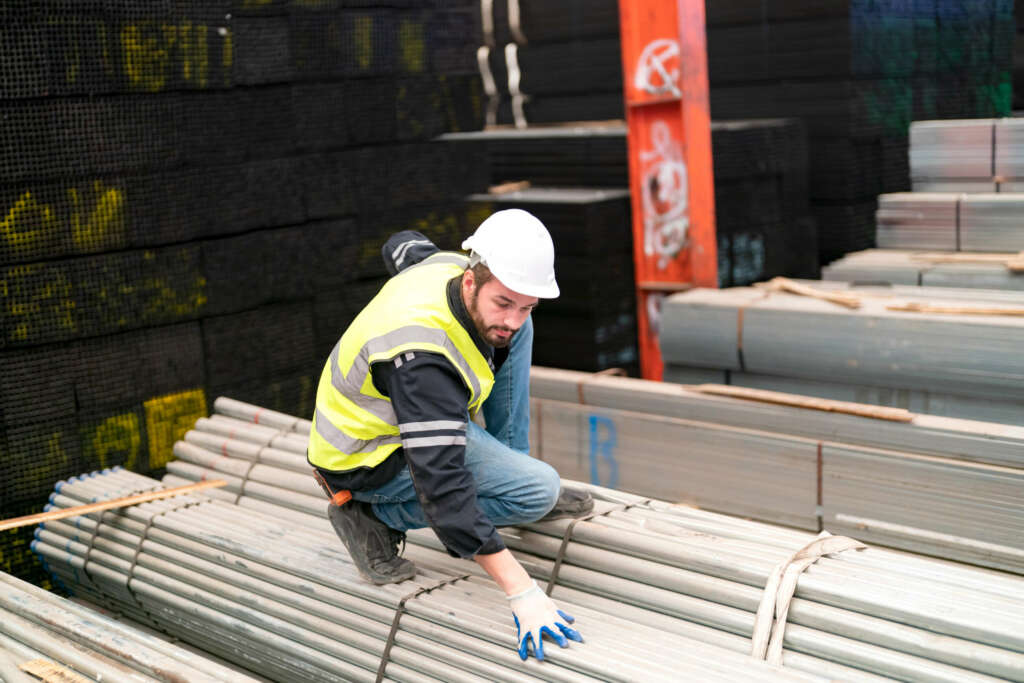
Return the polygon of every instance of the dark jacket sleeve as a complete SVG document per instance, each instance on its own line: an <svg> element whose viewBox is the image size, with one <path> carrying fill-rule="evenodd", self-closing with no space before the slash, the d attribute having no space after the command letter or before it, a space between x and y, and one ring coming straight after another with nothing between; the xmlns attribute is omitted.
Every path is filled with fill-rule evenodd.
<svg viewBox="0 0 1024 683"><path fill-rule="evenodd" d="M389 238L382 248L382 255L388 274L392 277L404 269L421 261L440 250L432 241L417 231L406 230L397 233Z"/></svg>
<svg viewBox="0 0 1024 683"><path fill-rule="evenodd" d="M476 484L465 464L465 451L468 417L467 407L468 391L456 371L444 356L420 352L404 353L390 363L374 364L374 379L385 384L398 420L404 455L409 467L413 483L429 524L452 556L466 558L479 554L493 554L505 547L493 524L478 505Z"/></svg>

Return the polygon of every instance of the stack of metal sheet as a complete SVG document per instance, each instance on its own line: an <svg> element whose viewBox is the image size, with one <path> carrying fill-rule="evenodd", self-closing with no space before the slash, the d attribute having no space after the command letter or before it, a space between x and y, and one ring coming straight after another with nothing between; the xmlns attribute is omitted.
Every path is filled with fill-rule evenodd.
<svg viewBox="0 0 1024 683"><path fill-rule="evenodd" d="M1019 423L1024 400L1024 367L1019 350L1024 342L1024 317L1011 314L1024 303L1017 292L901 286L897 291L862 291L860 308L852 310L830 302L758 288L700 289L667 298L661 322L661 349L667 365L730 372L729 381L737 374L786 378L785 386L763 387L814 395L814 388L804 391L795 386L804 381L837 387L875 387L881 392L923 392L924 404L918 410L943 414L942 400L963 397L975 412L959 416ZM961 315L893 310L922 303L970 312L980 306L1010 313L999 315Z"/></svg>
<svg viewBox="0 0 1024 683"><path fill-rule="evenodd" d="M822 268L822 279L832 281L843 281L859 284L890 284L981 289L1024 290L1024 273L1011 270L1003 263L997 262L996 258L987 258L972 262L969 256L958 262L942 262L940 255L907 250L885 249L873 249L849 254ZM1002 253L1003 258L1007 261L1015 257L1015 253Z"/></svg>
<svg viewBox="0 0 1024 683"><path fill-rule="evenodd" d="M212 683L218 681L241 683L263 680L150 634L147 630L115 620L7 574L0 572L0 609L4 613L0 623L0 680L4 683L29 683L36 680L79 682L89 681L178 682Z"/></svg>

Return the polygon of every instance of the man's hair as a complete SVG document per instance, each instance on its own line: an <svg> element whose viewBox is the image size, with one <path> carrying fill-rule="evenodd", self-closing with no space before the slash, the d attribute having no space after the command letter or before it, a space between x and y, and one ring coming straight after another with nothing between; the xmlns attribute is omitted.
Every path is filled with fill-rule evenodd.
<svg viewBox="0 0 1024 683"><path fill-rule="evenodd" d="M492 272L486 265L481 262L478 262L467 268L473 272L475 290L477 290L488 282L494 277Z"/></svg>

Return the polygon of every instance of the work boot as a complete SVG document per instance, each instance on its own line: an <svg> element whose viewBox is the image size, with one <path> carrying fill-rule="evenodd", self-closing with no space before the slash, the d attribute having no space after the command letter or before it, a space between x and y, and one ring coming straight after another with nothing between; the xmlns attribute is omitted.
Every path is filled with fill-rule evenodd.
<svg viewBox="0 0 1024 683"><path fill-rule="evenodd" d="M399 551L399 544L404 548L405 534L386 526L374 514L370 504L355 500L351 500L343 505L328 504L328 515L337 534L347 549L355 567L366 580L378 585L399 582L413 577L416 572L415 564L401 557Z"/></svg>
<svg viewBox="0 0 1024 683"><path fill-rule="evenodd" d="M577 518L582 517L593 511L594 501L590 491L561 487L557 500L553 508L543 517L539 521L549 521L566 518Z"/></svg>

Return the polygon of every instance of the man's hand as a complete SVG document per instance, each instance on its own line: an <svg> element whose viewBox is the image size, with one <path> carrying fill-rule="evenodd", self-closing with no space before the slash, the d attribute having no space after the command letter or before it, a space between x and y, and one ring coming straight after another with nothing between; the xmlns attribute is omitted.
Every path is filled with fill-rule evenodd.
<svg viewBox="0 0 1024 683"><path fill-rule="evenodd" d="M519 656L525 661L529 653L528 643L532 642L534 655L539 660L544 660L543 635L548 635L562 648L568 647L568 639L579 642L583 640L580 634L567 625L574 622L573 617L558 609L555 604L539 587L535 581L527 590L508 597L518 631L517 639Z"/></svg>

